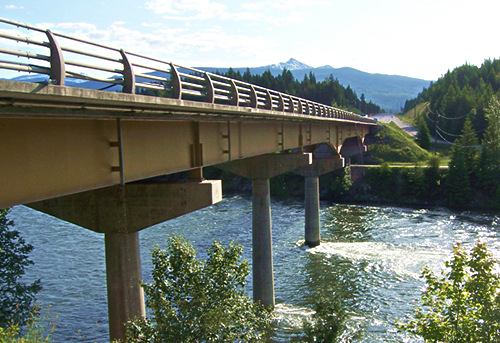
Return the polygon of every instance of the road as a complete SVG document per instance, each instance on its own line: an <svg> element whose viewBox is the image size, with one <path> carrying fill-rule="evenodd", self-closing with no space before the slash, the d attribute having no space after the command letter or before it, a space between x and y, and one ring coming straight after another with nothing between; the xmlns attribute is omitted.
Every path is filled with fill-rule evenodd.
<svg viewBox="0 0 500 343"><path fill-rule="evenodd" d="M400 120L395 114L389 113L380 113L382 114L377 114L373 116L373 118L377 118L380 122L388 123L392 121L393 121L400 127L410 135L410 136L415 137L418 131L416 127L410 125Z"/></svg>
<svg viewBox="0 0 500 343"><path fill-rule="evenodd" d="M415 127L404 122L398 118L395 114L391 113L382 113L380 114L373 115L373 118L378 118L376 119L380 122L388 123L392 121L393 121L401 128L411 136L411 137L416 138L417 132L418 134L418 129ZM452 144L443 140L439 139L436 139L437 143ZM431 136L431 140L434 144L434 140Z"/></svg>

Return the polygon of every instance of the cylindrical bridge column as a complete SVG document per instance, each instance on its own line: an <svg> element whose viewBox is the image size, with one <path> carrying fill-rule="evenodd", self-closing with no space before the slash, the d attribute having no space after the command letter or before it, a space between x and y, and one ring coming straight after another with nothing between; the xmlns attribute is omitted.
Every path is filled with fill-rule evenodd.
<svg viewBox="0 0 500 343"><path fill-rule="evenodd" d="M129 321L139 316L145 317L145 309L143 291L141 285L141 270L139 250L139 241L138 232L131 233L105 233L105 240L106 266L107 284L108 306L110 341L119 340L122 342L126 342L126 328L125 324Z"/></svg>
<svg viewBox="0 0 500 343"><path fill-rule="evenodd" d="M319 180L318 176L306 176L305 179L305 244L311 247L316 246L320 244L320 239L319 198Z"/></svg>
<svg viewBox="0 0 500 343"><path fill-rule="evenodd" d="M269 179L252 179L252 244L253 248L252 252L253 262L253 295L254 301L260 301L264 306L274 308L275 303L274 292L273 262L272 251L271 216Z"/></svg>

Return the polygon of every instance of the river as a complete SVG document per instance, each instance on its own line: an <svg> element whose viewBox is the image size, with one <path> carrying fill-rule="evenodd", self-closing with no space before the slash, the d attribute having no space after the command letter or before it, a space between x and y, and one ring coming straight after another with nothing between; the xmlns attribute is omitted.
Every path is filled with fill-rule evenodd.
<svg viewBox="0 0 500 343"><path fill-rule="evenodd" d="M500 256L500 216L492 213L458 212L440 208L407 208L387 206L361 206L321 203L321 228L322 244L312 249L302 246L304 215L303 202L298 199L272 200L273 250L275 278L276 310L279 324L273 342L300 341L300 328L303 319L309 317L315 301L329 302L337 298L341 299L351 313L347 329L343 336L344 341L363 342L423 342L417 338L398 333L393 326L394 318L400 318L411 311L413 302L419 298L423 283L419 277L422 266L428 265L438 272L449 257L453 243L460 242L469 248L479 239L488 244L489 250ZM108 336L103 235L86 230L22 206L13 207L10 217L27 242L35 246L30 258L36 263L27 270L26 281L41 278L43 289L37 296L43 308L49 308L50 314L58 323L54 336L56 342L107 342ZM151 269L150 250L155 244L164 247L169 234L180 234L191 240L201 256L214 239L227 243L233 240L244 245L244 257L251 261L251 198L247 196L229 196L216 205L169 221L140 232L141 255L144 281L149 282ZM251 295L251 274L246 291Z"/></svg>

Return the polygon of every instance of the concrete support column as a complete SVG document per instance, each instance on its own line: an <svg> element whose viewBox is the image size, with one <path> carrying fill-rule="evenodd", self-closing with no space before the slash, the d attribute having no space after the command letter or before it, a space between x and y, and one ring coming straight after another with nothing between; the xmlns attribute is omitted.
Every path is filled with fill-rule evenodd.
<svg viewBox="0 0 500 343"><path fill-rule="evenodd" d="M99 233L104 233L106 260L109 326L110 340L120 340L125 343L126 323L138 316L145 316L145 310L142 287L140 286L141 274L138 231L162 222L211 205L222 200L222 182L205 180L198 182L173 183L153 182L128 184L124 187L119 185L69 195L33 203L27 205L32 208ZM203 179L200 167L196 172L197 179Z"/></svg>
<svg viewBox="0 0 500 343"><path fill-rule="evenodd" d="M273 262L272 253L271 215L270 198L269 183L269 179L252 179L252 237L253 281L253 297L255 301L260 301L264 306L274 308L275 303L274 292Z"/></svg>
<svg viewBox="0 0 500 343"><path fill-rule="evenodd" d="M312 160L312 154L306 153L300 153L296 154L274 154L251 157L247 159L234 161L217 166L218 168L230 171L236 174L247 178L252 179L252 230L253 288L253 296L255 301L261 302L264 306L273 308L275 304L272 247L271 213L269 179L277 175L303 167L311 164Z"/></svg>
<svg viewBox="0 0 500 343"><path fill-rule="evenodd" d="M320 228L319 209L320 211L319 202L319 178L316 174L316 176L306 176L305 179L305 244L311 247L316 246L320 244Z"/></svg>
<svg viewBox="0 0 500 343"><path fill-rule="evenodd" d="M319 176L340 168L344 167L344 159L339 156L332 157L315 159L311 165L306 166L294 171L296 173L305 177L305 244L311 248L320 244L320 218L319 195Z"/></svg>
<svg viewBox="0 0 500 343"><path fill-rule="evenodd" d="M126 328L125 323L139 316L145 317L145 307L142 287L141 286L141 268L140 261L138 232L130 233L105 233L105 240L106 266L107 284L108 306L110 341L117 340L124 342L126 341Z"/></svg>

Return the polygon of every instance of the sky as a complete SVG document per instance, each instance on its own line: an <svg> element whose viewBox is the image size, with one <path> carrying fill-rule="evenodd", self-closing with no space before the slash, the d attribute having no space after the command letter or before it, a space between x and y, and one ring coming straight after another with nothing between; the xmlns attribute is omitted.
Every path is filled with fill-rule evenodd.
<svg viewBox="0 0 500 343"><path fill-rule="evenodd" d="M335 68L351 67L365 72L406 76L428 80L436 80L448 70L467 63L479 66L486 59L500 58L498 13L500 9L500 1L496 0L299 0L119 0L79 0L0 0L0 17L77 37L189 67L258 67L286 61L294 58L313 67L329 65ZM0 25L0 31L8 29L5 25Z"/></svg>

